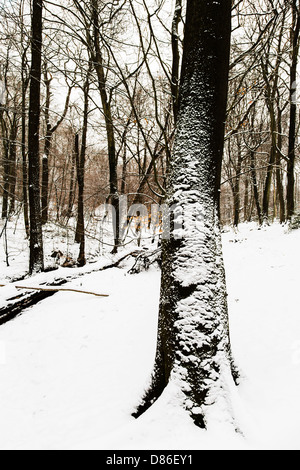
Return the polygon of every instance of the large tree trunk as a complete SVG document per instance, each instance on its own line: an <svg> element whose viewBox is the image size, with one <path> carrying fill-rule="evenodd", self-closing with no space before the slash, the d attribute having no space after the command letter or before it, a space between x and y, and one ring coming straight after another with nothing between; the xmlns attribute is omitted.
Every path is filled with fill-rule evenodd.
<svg viewBox="0 0 300 470"><path fill-rule="evenodd" d="M206 407L216 401L227 399L223 381L230 377L233 369L231 358L224 268L222 256L219 217L220 178L224 141L224 126L226 114L231 24L231 0L188 0L177 135L170 170L167 193L169 207L176 207L169 237L164 234L162 261L162 279L157 352L152 385L135 416L139 416L157 399L170 382L179 388L186 409L188 409L196 424L202 427L206 427Z"/></svg>
<svg viewBox="0 0 300 470"><path fill-rule="evenodd" d="M29 121L28 148L29 172L28 176L29 194L30 222L30 258L29 269L30 273L44 271L43 245L40 199L40 185L39 142L40 116L41 69L42 39L42 20L43 0L33 0L32 9L32 56L30 90Z"/></svg>

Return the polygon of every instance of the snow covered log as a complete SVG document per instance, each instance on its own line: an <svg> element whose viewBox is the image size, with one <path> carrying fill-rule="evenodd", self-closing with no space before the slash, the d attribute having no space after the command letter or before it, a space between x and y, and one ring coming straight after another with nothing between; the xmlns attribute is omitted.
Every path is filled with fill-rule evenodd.
<svg viewBox="0 0 300 470"><path fill-rule="evenodd" d="M17 289L22 289L26 291L8 299L5 305L0 306L0 325L6 323L21 314L28 308L55 294L60 291L75 291L80 293L96 295L96 296L103 297L103 295L90 292L84 292L77 289L60 288L64 285L71 281L96 272L111 269L117 267L128 258L140 255L139 251L135 250L135 251L127 253L115 258L109 263L101 267L90 268L88 271L82 271L78 270L72 275L56 279L39 285L31 286L24 286L13 284ZM1 283L0 287L4 288L8 285L2 285Z"/></svg>
<svg viewBox="0 0 300 470"><path fill-rule="evenodd" d="M23 294L18 295L8 301L6 305L0 308L0 325L2 325L13 319L22 313L26 309L33 306L49 297L53 295L57 292L56 290L50 291L39 291L33 292L27 292Z"/></svg>
<svg viewBox="0 0 300 470"><path fill-rule="evenodd" d="M138 417L152 405L170 384L169 390L177 389L184 405L198 426L206 427L208 406L219 403L230 414L230 397L226 391L230 386L227 381L233 382L233 371L229 332L226 286L219 223L219 208L220 180L224 140L228 83L231 25L231 0L188 0L180 97L180 105L175 146L171 163L167 194L167 202L172 211L170 233L164 233L162 252L162 280L156 361L151 385L142 403L134 415Z"/></svg>

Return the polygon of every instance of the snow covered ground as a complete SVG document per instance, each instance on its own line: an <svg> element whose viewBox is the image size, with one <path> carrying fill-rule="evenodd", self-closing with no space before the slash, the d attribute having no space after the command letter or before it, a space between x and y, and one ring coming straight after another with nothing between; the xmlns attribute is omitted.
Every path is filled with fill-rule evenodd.
<svg viewBox="0 0 300 470"><path fill-rule="evenodd" d="M159 401L137 421L130 416L147 384L154 360L160 280L160 272L152 267L149 272L133 276L127 273L133 262L127 262L118 268L90 274L70 283L66 286L110 295L106 299L81 294L62 292L27 310L22 316L0 327L0 449L197 449L300 449L300 324L299 299L300 231L289 232L277 224L259 231L254 224L242 225L237 233L229 231L223 235L229 297L231 330L234 355L241 372L241 385L232 391L232 409L241 433L237 433L215 413L206 431L196 428L174 397L176 393L168 388ZM7 271L1 254L1 281L17 272L16 264L26 259L25 248L19 245L20 253ZM0 288L0 302L12 292L10 288ZM109 261L104 258L102 264Z"/></svg>

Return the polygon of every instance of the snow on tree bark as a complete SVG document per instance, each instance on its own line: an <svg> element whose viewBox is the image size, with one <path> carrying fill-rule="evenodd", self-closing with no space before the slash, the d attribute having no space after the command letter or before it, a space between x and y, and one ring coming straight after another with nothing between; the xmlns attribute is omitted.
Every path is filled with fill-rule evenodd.
<svg viewBox="0 0 300 470"><path fill-rule="evenodd" d="M231 23L231 1L188 0L180 97L180 105L175 146L171 162L167 193L168 207L176 207L171 225L170 236L164 240L162 251L162 279L157 352L152 384L144 400L134 416L139 416L158 398L170 382L176 383L184 397L184 407L188 409L196 424L204 428L206 424L206 407L220 399L227 399L224 384L228 377L232 378L233 369L230 344L226 287L219 222L220 177L223 151L228 81Z"/></svg>

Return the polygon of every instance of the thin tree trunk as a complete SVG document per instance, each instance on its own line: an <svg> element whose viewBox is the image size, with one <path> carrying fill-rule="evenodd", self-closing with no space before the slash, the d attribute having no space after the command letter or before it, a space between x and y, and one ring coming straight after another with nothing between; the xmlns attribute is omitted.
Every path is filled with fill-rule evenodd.
<svg viewBox="0 0 300 470"><path fill-rule="evenodd" d="M48 199L49 177L49 160L51 145L52 135L50 131L49 125L47 125L47 132L45 137L45 141L44 152L42 159L42 176L41 199L41 207L42 225L46 224L48 221Z"/></svg>
<svg viewBox="0 0 300 470"><path fill-rule="evenodd" d="M79 135L77 132L75 136L74 151L76 159L77 178L78 186L78 208L77 223L75 237L75 242L80 244L84 235L84 203L83 199L84 191L84 176L82 171L79 140Z"/></svg>
<svg viewBox="0 0 300 470"><path fill-rule="evenodd" d="M66 99L63 113L57 122L54 126L51 125L50 118L50 114L51 92L50 87L52 78L48 76L47 63L45 65L44 77L44 81L46 88L46 102L45 109L46 131L45 141L44 152L42 163L42 182L41 195L42 217L42 224L46 224L48 222L49 202L49 162L53 137L54 134L63 122L68 112L72 87L69 87Z"/></svg>
<svg viewBox="0 0 300 470"><path fill-rule="evenodd" d="M31 41L32 51L32 61L31 68L29 118L28 143L29 175L28 174L29 195L30 221L30 256L29 269L30 273L44 271L43 245L40 199L40 187L39 183L40 175L39 150L40 109L41 77L42 34L42 22L43 0L33 0L32 7L32 37Z"/></svg>
<svg viewBox="0 0 300 470"><path fill-rule="evenodd" d="M278 198L279 202L280 222L282 225L286 219L285 212L285 208L284 191L282 182L282 178L281 157L280 153L282 150L282 111L278 108L278 150L276 154L276 185Z"/></svg>
<svg viewBox="0 0 300 470"><path fill-rule="evenodd" d="M85 233L84 210L84 195L85 173L85 163L86 157L87 137L88 121L89 103L89 83L91 67L90 64L84 87L84 115L82 135L81 151L79 153L79 138L76 134L75 141L75 150L77 170L78 192L78 218L75 241L80 242L80 250L77 262L78 266L82 267L86 264L85 251Z"/></svg>
<svg viewBox="0 0 300 470"><path fill-rule="evenodd" d="M8 47L6 58L5 66L4 70L3 77L4 88L1 94L0 111L0 119L1 133L3 149L3 158L2 156L3 164L3 182L2 205L2 219L7 220L8 214L8 204L9 182L9 133L7 123L4 114L7 95L6 91L7 87L7 79L9 64L9 49Z"/></svg>
<svg viewBox="0 0 300 470"><path fill-rule="evenodd" d="M25 39L24 28L24 0L22 0L20 6L21 29L20 33L20 37L22 46L21 69L22 95L22 100L21 107L22 111L21 120L21 143L22 165L22 186L23 208L24 223L26 235L29 240L30 236L29 217L28 192L28 171L27 158L26 135L27 130L26 127L26 97L30 78L29 75L27 65L27 52L29 47L29 43L24 43Z"/></svg>
<svg viewBox="0 0 300 470"><path fill-rule="evenodd" d="M126 135L124 138L124 148L122 160L122 171L121 190L121 194L125 196L127 184L127 164L128 166L127 159L127 151Z"/></svg>
<svg viewBox="0 0 300 470"><path fill-rule="evenodd" d="M251 212L251 206L249 210L249 179L247 174L245 180L245 185L244 204L244 220L245 222L248 221L250 212Z"/></svg>
<svg viewBox="0 0 300 470"><path fill-rule="evenodd" d="M118 159L116 149L114 127L111 106L108 96L106 86L106 79L104 69L103 59L101 50L100 41L99 11L98 2L97 0L91 0L93 26L94 30L93 43L91 53L92 51L92 59L98 79L98 86L101 98L102 106L105 120L108 149L109 169L110 197L112 206L114 211L113 218L114 244L113 253L117 253L120 242L120 207L118 185L118 172L117 174Z"/></svg>
<svg viewBox="0 0 300 470"><path fill-rule="evenodd" d="M51 92L50 88L52 79L53 78L48 76L47 63L45 65L44 77L44 81L46 88L45 121L46 119L46 134L45 139L44 152L42 162L42 176L41 199L42 225L48 223L49 201L49 162L53 137L53 136L56 131L60 126L64 120L66 116L68 111L72 87L69 87L65 103L63 114L54 126L51 125L50 118L50 114Z"/></svg>
<svg viewBox="0 0 300 470"><path fill-rule="evenodd" d="M67 217L71 219L73 212L73 208L75 197L75 189L76 185L75 180L75 176L76 156L75 151L72 152L71 161L70 181L69 195L68 208Z"/></svg>
<svg viewBox="0 0 300 470"><path fill-rule="evenodd" d="M26 52L24 50L22 58L22 107L21 140L22 164L22 172L23 206L24 224L27 237L28 239L30 236L29 215L28 194L28 166L27 162L26 139L26 95L29 82L29 78L26 77L26 73L25 56Z"/></svg>
<svg viewBox="0 0 300 470"><path fill-rule="evenodd" d="M16 163L17 156L17 145L18 123L17 115L15 112L11 124L11 130L9 148L9 214L12 214L15 210L16 187L17 179L17 161Z"/></svg>
<svg viewBox="0 0 300 470"><path fill-rule="evenodd" d="M276 99L276 95L278 92L278 85L280 73L280 68L282 60L282 42L285 25L285 18L286 14L284 10L282 17L280 29L278 33L278 41L276 57L276 61L274 65L274 69L270 74L269 71L270 66L269 59L264 63L262 58L262 74L265 82L266 96L266 101L270 118L270 123L271 145L269 162L268 166L263 195L262 209L264 222L268 223L269 215L269 209L274 168L276 162L277 148L277 129L275 105ZM270 57L270 41L268 44L268 57Z"/></svg>
<svg viewBox="0 0 300 470"><path fill-rule="evenodd" d="M1 128L3 147L3 182L2 205L2 219L6 220L8 216L8 204L9 182L9 146L7 134L7 128L5 123L4 118L3 108L1 106L0 113Z"/></svg>
<svg viewBox="0 0 300 470"><path fill-rule="evenodd" d="M291 31L292 62L290 69L290 112L289 135L288 157L289 159L287 167L287 218L290 220L294 214L295 208L295 155L296 133L297 105L296 101L297 83L297 71L299 47L300 23L300 15L297 4L297 0L293 0L292 5L293 23Z"/></svg>
<svg viewBox="0 0 300 470"><path fill-rule="evenodd" d="M263 213L263 218L265 222L268 222L271 191L274 166L276 162L277 146L277 140L276 136L277 130L276 125L276 121L274 108L273 105L269 105L270 112L271 128L271 145L269 162L267 172L264 189L262 209Z"/></svg>
<svg viewBox="0 0 300 470"><path fill-rule="evenodd" d="M251 178L252 179L253 191L254 197L257 213L259 224L259 225L263 225L263 220L261 207L260 202L258 185L256 171L256 165L255 152L251 150L250 157Z"/></svg>
<svg viewBox="0 0 300 470"><path fill-rule="evenodd" d="M240 181L241 177L242 161L241 142L240 144L239 138L237 144L238 148L237 163L236 171L236 175L234 179L233 186L234 211L234 227L238 227L240 220Z"/></svg>
<svg viewBox="0 0 300 470"><path fill-rule="evenodd" d="M172 69L171 86L173 106L174 123L176 124L178 116L179 101L179 97L180 67L180 51L179 47L180 43L179 36L179 25L181 20L182 12L182 0L176 0L175 9L172 25Z"/></svg>
<svg viewBox="0 0 300 470"><path fill-rule="evenodd" d="M48 220L48 198L49 176L49 159L51 146L52 136L50 120L49 114L50 110L50 102L51 98L50 85L53 78L49 78L47 71L47 65L46 63L44 74L44 80L46 91L45 113L46 127L46 134L45 138L44 151L42 159L42 175L41 198L41 209L42 225L46 224Z"/></svg>

